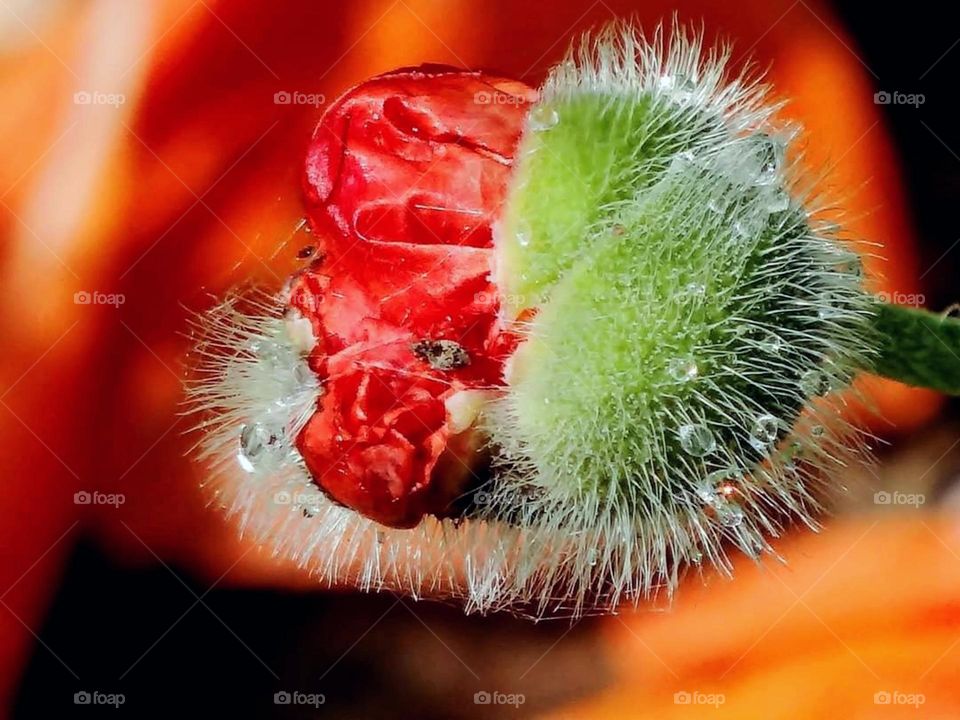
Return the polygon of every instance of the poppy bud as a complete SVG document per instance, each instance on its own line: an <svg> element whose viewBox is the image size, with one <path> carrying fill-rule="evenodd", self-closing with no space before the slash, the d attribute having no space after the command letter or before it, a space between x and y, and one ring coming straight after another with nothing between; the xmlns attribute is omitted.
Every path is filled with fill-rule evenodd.
<svg viewBox="0 0 960 720"><path fill-rule="evenodd" d="M842 418L843 395L857 370L872 370L958 392L960 325L881 306L865 288L858 256L838 239L839 227L817 201L795 158L796 127L780 122L766 88L750 78L726 76L726 50L702 51L702 36L679 29L646 38L621 25L588 39L551 73L539 93L516 81L428 65L375 78L346 93L321 119L306 154L306 213L322 252L279 293L250 310L228 301L205 320L208 381L193 390L200 408L217 410L202 455L214 460L228 503L269 540L333 582L352 566L357 585L465 595L468 609L529 607L534 614L607 606L675 587L682 572L705 561L728 572L730 546L754 558L772 550L768 540L796 519L811 526L833 474L863 450L857 434Z"/></svg>

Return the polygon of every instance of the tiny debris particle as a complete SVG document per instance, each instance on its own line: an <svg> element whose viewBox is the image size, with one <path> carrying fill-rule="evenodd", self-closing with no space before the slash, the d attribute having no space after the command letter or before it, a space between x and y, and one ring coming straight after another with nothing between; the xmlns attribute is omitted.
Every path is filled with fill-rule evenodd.
<svg viewBox="0 0 960 720"><path fill-rule="evenodd" d="M470 357L466 350L457 342L445 339L433 340L425 339L414 344L411 349L416 356L430 364L433 368L441 370L452 370L467 366L470 362Z"/></svg>

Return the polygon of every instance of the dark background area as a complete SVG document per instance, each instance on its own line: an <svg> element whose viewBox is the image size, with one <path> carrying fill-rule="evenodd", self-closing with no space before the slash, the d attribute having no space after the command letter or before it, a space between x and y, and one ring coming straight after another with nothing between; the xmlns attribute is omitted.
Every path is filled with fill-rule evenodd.
<svg viewBox="0 0 960 720"><path fill-rule="evenodd" d="M15 711L18 718L77 716L169 717L174 712L222 717L469 717L486 709L471 702L472 693L484 689L470 669L533 663L570 630L567 622L536 624L506 617L490 619L464 618L456 608L423 604L417 606L418 619L391 595L323 594L220 589L210 592L186 579L186 585L164 567L136 571L111 565L91 544L81 544L75 552L65 582L39 635L69 665L83 662L86 686L126 693L127 705L119 710L72 705L72 692L83 689L54 655L38 645L26 674ZM923 106L886 105L884 118L895 138L918 236L928 307L942 310L960 297L960 125L957 121L960 35L951 4L893 4L841 2L836 6L857 46L853 48L875 77L875 89L924 94ZM591 621L584 620L529 675L531 687L524 710L500 709L513 718L594 690L602 684L606 669L591 638ZM273 692L296 688L336 695L337 701L317 710L273 705ZM422 671L412 676L397 659L399 653L417 656ZM118 683L115 679L153 643L157 643ZM958 403L953 401L948 413L958 417Z"/></svg>
<svg viewBox="0 0 960 720"><path fill-rule="evenodd" d="M874 80L877 90L924 94L925 102L918 108L906 105L885 105L885 120L895 140L918 236L922 282L930 309L942 309L960 300L960 224L956 221L960 198L960 132L957 121L958 91L957 79L960 72L960 29L956 21L956 8L947 3L878 4L857 2L838 2L835 7L858 46L854 49L870 71L877 76Z"/></svg>

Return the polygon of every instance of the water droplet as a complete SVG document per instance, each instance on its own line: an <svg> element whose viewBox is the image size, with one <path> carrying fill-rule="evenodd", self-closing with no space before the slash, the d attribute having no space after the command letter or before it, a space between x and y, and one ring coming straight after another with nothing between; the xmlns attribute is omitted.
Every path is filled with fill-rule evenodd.
<svg viewBox="0 0 960 720"><path fill-rule="evenodd" d="M686 76L681 75L677 77L675 96L684 101L690 101L695 97L697 89L696 81Z"/></svg>
<svg viewBox="0 0 960 720"><path fill-rule="evenodd" d="M530 243L532 234L528 223L521 221L515 231L515 237L519 246L524 247L528 247Z"/></svg>
<svg viewBox="0 0 960 720"><path fill-rule="evenodd" d="M767 550L767 545L761 534L754 529L748 526L741 525L737 531L735 542L742 552L754 560L758 560L762 554Z"/></svg>
<svg viewBox="0 0 960 720"><path fill-rule="evenodd" d="M692 150L685 150L676 154L671 161L669 171L675 173L681 173L693 166L696 162L696 157Z"/></svg>
<svg viewBox="0 0 960 720"><path fill-rule="evenodd" d="M717 489L717 483L713 482L709 476L697 483L694 487L694 491L699 499L704 503L708 505L713 506L720 502L720 496Z"/></svg>
<svg viewBox="0 0 960 720"><path fill-rule="evenodd" d="M676 380L684 382L695 379L699 373L699 369L693 358L687 357L672 358L668 363L667 367L667 371L670 376Z"/></svg>
<svg viewBox="0 0 960 720"><path fill-rule="evenodd" d="M700 297L705 295L706 291L706 287L704 284L696 282L689 282L683 289L683 293L689 296Z"/></svg>
<svg viewBox="0 0 960 720"><path fill-rule="evenodd" d="M591 566L595 566L598 561L598 554L596 549L590 549L587 554L586 559L587 563Z"/></svg>
<svg viewBox="0 0 960 720"><path fill-rule="evenodd" d="M777 418L772 415L765 413L756 418L750 432L750 444L756 449L761 452L766 452L775 442L778 436L779 424Z"/></svg>
<svg viewBox="0 0 960 720"><path fill-rule="evenodd" d="M279 346L274 340L265 339L258 343L255 352L258 363L267 368L272 368L281 370L288 366L289 360L289 354L287 348Z"/></svg>
<svg viewBox="0 0 960 720"><path fill-rule="evenodd" d="M698 550L692 550L689 555L689 562L695 565L700 565L703 560L703 553Z"/></svg>
<svg viewBox="0 0 960 720"><path fill-rule="evenodd" d="M817 315L820 320L828 320L841 317L843 315L842 311L831 303L831 298L827 297L824 299L826 304L818 308Z"/></svg>
<svg viewBox="0 0 960 720"><path fill-rule="evenodd" d="M770 185L776 181L784 158L784 148L783 143L761 132L757 136L758 146L757 156L759 163L759 168L754 182L758 185Z"/></svg>
<svg viewBox="0 0 960 720"><path fill-rule="evenodd" d="M785 471L793 471L797 469L796 462L803 459L804 446L798 442L792 442L784 451L781 457Z"/></svg>
<svg viewBox="0 0 960 720"><path fill-rule="evenodd" d="M549 130L555 127L559 122L559 114L555 109L544 105L539 105L530 112L528 119L529 127L536 132L540 132Z"/></svg>
<svg viewBox="0 0 960 720"><path fill-rule="evenodd" d="M809 397L814 397L824 395L830 390L830 381L828 376L820 370L816 369L812 369L805 372L800 379L800 386L803 393Z"/></svg>
<svg viewBox="0 0 960 720"><path fill-rule="evenodd" d="M712 431L705 424L687 424L680 427L678 431L678 435L682 449L689 454L697 457L701 457L709 454L715 450L716 446L716 442Z"/></svg>
<svg viewBox="0 0 960 720"><path fill-rule="evenodd" d="M742 524L745 517L744 511L737 503L726 502L717 507L717 517L722 524L727 527L737 527Z"/></svg>
<svg viewBox="0 0 960 720"><path fill-rule="evenodd" d="M842 274L847 275L859 280L864 277L864 272L861 258L858 255L852 254L846 260L837 266L837 271Z"/></svg>
<svg viewBox="0 0 960 720"><path fill-rule="evenodd" d="M720 488L723 486L729 486L733 483L740 481L744 474L737 468L733 466L714 471L708 474L705 480L714 488Z"/></svg>
<svg viewBox="0 0 960 720"><path fill-rule="evenodd" d="M255 422L241 427L237 457L238 463L246 472L251 473L256 471L258 461L271 446L275 445L278 439L277 434L260 422Z"/></svg>
<svg viewBox="0 0 960 720"><path fill-rule="evenodd" d="M317 379L310 367L304 362L299 362L294 369L294 378L297 384L301 386L306 386L315 383Z"/></svg>
<svg viewBox="0 0 960 720"><path fill-rule="evenodd" d="M734 237L738 240L744 241L748 240L751 241L756 239L759 235L762 228L761 224L753 220L740 219L733 222L733 231Z"/></svg>
<svg viewBox="0 0 960 720"><path fill-rule="evenodd" d="M763 335L759 342L761 349L766 352L771 353L778 353L784 348L784 340L777 334L772 332L768 332Z"/></svg>
<svg viewBox="0 0 960 720"><path fill-rule="evenodd" d="M767 210L772 213L785 211L790 207L790 198L788 193L781 188L776 188L770 195L767 205Z"/></svg>
<svg viewBox="0 0 960 720"><path fill-rule="evenodd" d="M682 74L672 75L664 74L658 80L658 88L662 91L669 94L673 99L683 102L688 102L693 98L696 92L696 83L691 79Z"/></svg>

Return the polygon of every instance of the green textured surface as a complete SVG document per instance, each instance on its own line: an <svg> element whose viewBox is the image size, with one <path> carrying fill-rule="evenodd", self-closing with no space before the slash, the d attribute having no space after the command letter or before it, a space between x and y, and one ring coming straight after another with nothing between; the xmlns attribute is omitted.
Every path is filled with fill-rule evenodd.
<svg viewBox="0 0 960 720"><path fill-rule="evenodd" d="M879 354L872 368L874 372L910 385L930 388L952 395L960 395L960 320L935 314L928 311L878 302L875 323L879 336Z"/></svg>
<svg viewBox="0 0 960 720"><path fill-rule="evenodd" d="M592 93L537 108L544 130L526 133L520 150L512 192L504 214L500 248L501 269L499 283L516 309L539 302L551 284L587 249L593 229L607 221L617 205L629 201L662 174L673 156L723 129L719 120L692 108L683 113L649 94L616 101Z"/></svg>

